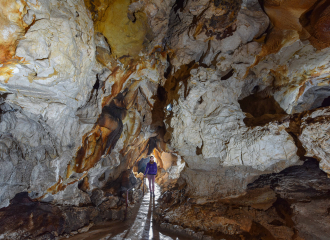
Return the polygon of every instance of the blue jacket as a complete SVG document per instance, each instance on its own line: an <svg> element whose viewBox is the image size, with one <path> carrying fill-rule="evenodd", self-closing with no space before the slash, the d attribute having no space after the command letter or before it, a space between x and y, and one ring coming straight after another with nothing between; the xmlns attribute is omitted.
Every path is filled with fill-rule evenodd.
<svg viewBox="0 0 330 240"><path fill-rule="evenodd" d="M152 175L156 175L157 173L157 165L155 161L152 165L150 162L148 162L146 168L144 175L148 174Z"/></svg>

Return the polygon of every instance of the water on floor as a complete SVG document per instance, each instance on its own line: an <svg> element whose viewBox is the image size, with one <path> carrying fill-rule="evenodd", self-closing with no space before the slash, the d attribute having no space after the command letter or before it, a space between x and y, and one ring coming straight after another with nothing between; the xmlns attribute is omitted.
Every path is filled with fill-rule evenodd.
<svg viewBox="0 0 330 240"><path fill-rule="evenodd" d="M130 240L191 240L193 237L166 231L160 228L158 224L154 223L153 218L153 213L157 205L157 201L160 195L160 187L155 183L155 197L152 197L149 191L143 196L141 204L133 215L133 217L125 221L111 221L96 225L90 229L87 233L79 234L67 239L74 240L121 240L125 239ZM148 180L145 181L147 188L148 186Z"/></svg>

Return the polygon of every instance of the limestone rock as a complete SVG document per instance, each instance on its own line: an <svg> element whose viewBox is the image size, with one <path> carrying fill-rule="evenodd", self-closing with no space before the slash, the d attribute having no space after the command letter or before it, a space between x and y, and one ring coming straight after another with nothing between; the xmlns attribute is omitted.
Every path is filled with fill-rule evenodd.
<svg viewBox="0 0 330 240"><path fill-rule="evenodd" d="M183 223L185 228L196 229L202 230L207 235L211 235L215 233L224 238L244 236L249 237L265 236L266 239L292 239L295 230L300 238L316 238L325 239L330 237L326 226L328 221L327 207L327 203L329 188L329 180L326 173L319 169L318 161L314 159L308 159L303 165L290 167L278 173L266 174L261 176L255 181L248 185L247 194L238 198L224 199L216 199L212 202L201 202L201 197L195 197L187 198L185 195L185 188L180 189L177 185L172 189L164 193L160 200L160 208L156 211L159 216L158 219L167 221L161 227L169 228L170 225L178 222ZM320 218L324 222L318 223Z"/></svg>
<svg viewBox="0 0 330 240"><path fill-rule="evenodd" d="M259 62L258 57L255 64L251 69L256 76L254 77L260 79L261 83L255 83L254 86L262 87L264 85L268 86L267 95L273 95L275 99L287 113L296 113L314 109L322 106L323 101L329 96L328 87L328 79L323 77L327 75L329 62L328 53L329 49L324 49L321 51L317 51L313 46L306 42L297 40L278 52L266 56L264 60ZM259 55L263 52L261 51L258 55Z"/></svg>
<svg viewBox="0 0 330 240"><path fill-rule="evenodd" d="M68 234L81 228L86 229L87 225L89 229L92 225L91 221L99 214L96 210L91 207L85 207L81 208L69 206L65 207L57 206L49 204L32 201L28 196L27 192L18 194L11 200L11 204L6 208L2 208L0 211L0 220L1 224L0 233L0 237L4 239L21 239L23 235L25 238L42 239L42 237L52 239L56 236L61 235Z"/></svg>
<svg viewBox="0 0 330 240"><path fill-rule="evenodd" d="M218 181L216 175L220 176L223 168L235 166L244 166L246 170L239 170L241 177L236 176L245 182L248 178L245 172L269 171L279 171L291 165L297 164L299 158L296 154L297 149L293 139L286 131L287 125L274 122L261 127L247 128L243 122L245 115L240 108L238 101L243 83L234 77L236 74L228 80L221 80L221 72L214 70L200 67L191 71L191 76L188 80L187 86L182 85L178 93L180 97L173 105L173 115L170 120L170 126L173 130L172 135L171 144L179 153L184 159L190 169L201 171L214 171L216 172L207 177L201 172L202 176L205 177L205 184L210 181L211 176L214 176L214 181ZM195 191L207 195L204 188ZM200 185L199 188L202 188L206 185ZM196 176L190 178L196 180ZM235 175L228 174L232 177ZM198 180L204 182L204 180Z"/></svg>
<svg viewBox="0 0 330 240"><path fill-rule="evenodd" d="M84 233L88 231L88 230L95 224L91 223L89 225L82 228L78 229L78 233Z"/></svg>
<svg viewBox="0 0 330 240"><path fill-rule="evenodd" d="M241 44L245 44L261 34L267 29L269 21L267 17L262 10L258 2L254 0L226 2L207 1L188 1L180 7L179 5L172 9L168 34L168 43L171 48L175 50L175 57L172 64L177 67L181 65L190 63L192 61L200 61L208 65L221 52L228 52L233 51L238 48ZM227 14L230 10L231 14Z"/></svg>
<svg viewBox="0 0 330 240"><path fill-rule="evenodd" d="M330 150L329 127L330 129L329 120L330 113L329 108L324 108L319 110L318 110L306 115L302 118L301 130L301 134L299 138L303 145L306 150L306 156L313 157L317 158L320 162L320 168L327 173L330 174L330 161L329 156Z"/></svg>
<svg viewBox="0 0 330 240"><path fill-rule="evenodd" d="M321 238L319 231L327 233L326 198L329 190L325 172L330 174L329 145L329 66L328 1L264 0L220 1L216 0L186 1L162 0L103 0L99 1L83 0L0 1L0 223L0 238L20 239L29 237L39 239L63 236L89 230L91 222L124 218L124 197L128 197L131 206L141 198L141 178L136 179L131 170L137 171L138 162L152 154L156 157L159 170L157 181L167 190L162 199L166 208L157 210L157 220L165 220L167 229L181 231L198 238L220 234L222 238L242 237L259 239L261 235L268 239L290 239L294 237ZM306 157L316 158L321 165L309 165ZM46 214L55 224L40 220ZM316 217L325 223L317 225Z"/></svg>
<svg viewBox="0 0 330 240"><path fill-rule="evenodd" d="M21 108L15 105L11 105L2 101L1 108L1 122L0 126L3 133L0 138L1 144L1 170L1 188L0 207L4 207L8 205L10 200L19 192L30 190L33 197L37 197L40 192L56 183L56 178L55 169L51 169L51 162L58 156L58 152L55 141L55 136L51 134L51 130L40 116L25 111Z"/></svg>
<svg viewBox="0 0 330 240"><path fill-rule="evenodd" d="M1 24L0 31L0 44L1 52L0 56L1 68L5 62L9 60L15 55L15 51L17 44L17 40L23 37L24 33L24 28L28 26L23 20L23 16L26 12L26 3L18 1L2 1L0 4L1 12L1 16L0 20ZM10 73L11 71L6 72Z"/></svg>
<svg viewBox="0 0 330 240"><path fill-rule="evenodd" d="M105 198L104 193L101 189L95 189L92 193L91 200L94 205L98 206L103 202L106 200L106 196Z"/></svg>
<svg viewBox="0 0 330 240"><path fill-rule="evenodd" d="M306 239L310 238L314 238L316 237L323 240L328 239L330 235L328 228L329 217L328 216L327 210L329 207L329 201L320 199L321 200L315 200L311 202L307 203L298 202L292 206L295 215L293 219L297 225L296 225L299 230L299 236Z"/></svg>
<svg viewBox="0 0 330 240"><path fill-rule="evenodd" d="M103 211L110 210L108 209L116 208L119 201L119 198L118 197L110 196L107 200L100 205L100 209Z"/></svg>

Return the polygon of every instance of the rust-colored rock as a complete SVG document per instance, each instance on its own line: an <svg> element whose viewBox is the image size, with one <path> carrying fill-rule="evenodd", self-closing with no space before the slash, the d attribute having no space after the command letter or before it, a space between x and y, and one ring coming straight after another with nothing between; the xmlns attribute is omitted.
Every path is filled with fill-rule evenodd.
<svg viewBox="0 0 330 240"><path fill-rule="evenodd" d="M318 49L322 49L326 48L330 46L330 2L326 0L321 0L323 1L318 1L314 8L313 8L307 12L302 20L303 21L308 25L305 27L310 34L311 35L309 39L311 43L314 47Z"/></svg>
<svg viewBox="0 0 330 240"><path fill-rule="evenodd" d="M25 6L27 2L23 1L15 1L5 0L0 2L0 13L1 11L0 18L0 63L6 62L6 61L11 59L15 54L17 44L19 39L23 37L25 30L28 26L23 20L23 17L26 12Z"/></svg>
<svg viewBox="0 0 330 240"><path fill-rule="evenodd" d="M311 0L313 1L306 0L302 1L298 0L282 0L278 1L274 0L264 0L263 3L264 8L272 23L273 27L267 37L265 44L262 49L262 51L259 55L259 59L269 54L276 53L281 49L286 46L288 46L300 38L304 39L308 39L308 34L301 24L299 20L301 16L313 6L318 0Z"/></svg>

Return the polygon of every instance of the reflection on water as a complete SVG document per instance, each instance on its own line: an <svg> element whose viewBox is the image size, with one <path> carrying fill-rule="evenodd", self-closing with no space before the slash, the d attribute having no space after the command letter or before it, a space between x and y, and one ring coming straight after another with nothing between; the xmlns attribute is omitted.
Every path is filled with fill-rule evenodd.
<svg viewBox="0 0 330 240"><path fill-rule="evenodd" d="M93 227L89 232L77 235L68 239L73 240L111 240L109 239L117 240L121 240L125 239L130 240L191 240L191 237L183 236L178 236L178 234L165 231L160 228L153 220L153 214L157 205L157 201L160 195L160 188L155 182L155 197L151 196L148 190L143 198L140 206L132 218L124 222L120 221L113 221L100 224ZM146 179L145 181L147 189L149 189L148 181Z"/></svg>

